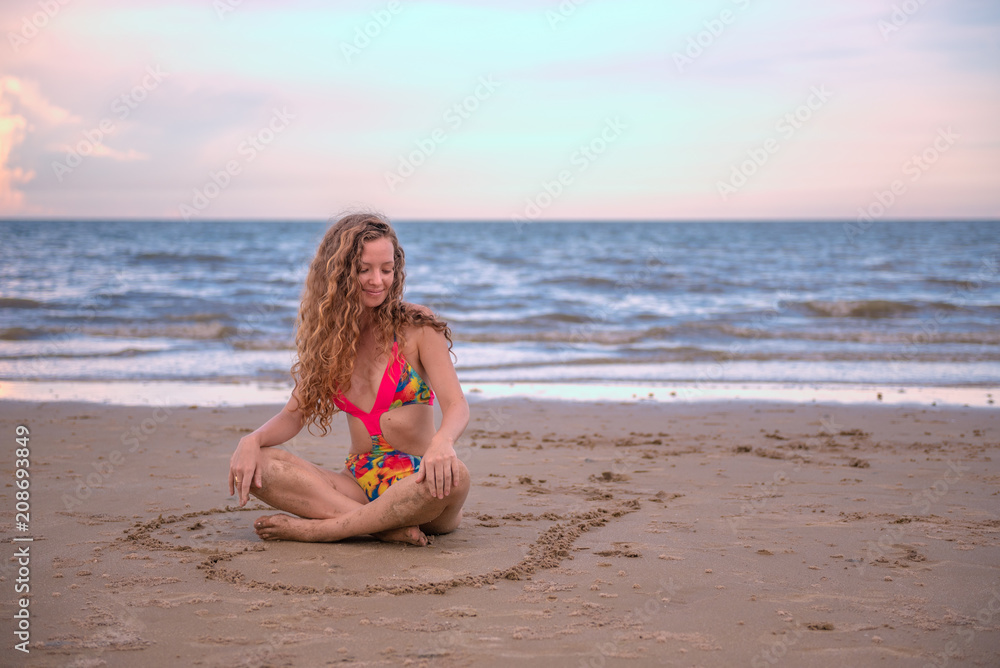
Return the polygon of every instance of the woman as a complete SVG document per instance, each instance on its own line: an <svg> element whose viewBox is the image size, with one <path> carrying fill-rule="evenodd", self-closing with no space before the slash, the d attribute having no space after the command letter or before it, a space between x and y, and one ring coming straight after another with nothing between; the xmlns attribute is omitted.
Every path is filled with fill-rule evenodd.
<svg viewBox="0 0 1000 668"><path fill-rule="evenodd" d="M455 454L454 444L468 424L469 410L450 357L450 329L427 308L402 301L405 256L388 221L376 214L351 214L329 228L310 267L299 312L296 337L298 358L291 370L297 384L286 407L257 430L241 439L231 459L229 477L230 494L238 493L241 507L252 496L298 517L282 514L260 517L254 523L257 534L264 540L333 541L369 533L382 540L427 545L427 534L449 533L458 527L470 485L468 470ZM351 447L343 470L327 471L275 446L292 439L305 425L317 425L324 436L337 409L348 413ZM432 406L436 397L443 412L440 427L435 430Z"/></svg>

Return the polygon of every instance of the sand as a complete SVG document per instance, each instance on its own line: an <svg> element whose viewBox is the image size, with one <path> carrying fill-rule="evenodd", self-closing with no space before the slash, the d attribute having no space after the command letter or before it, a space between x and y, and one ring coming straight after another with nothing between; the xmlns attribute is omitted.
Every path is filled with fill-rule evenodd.
<svg viewBox="0 0 1000 668"><path fill-rule="evenodd" d="M995 408L729 402L701 403L570 403L505 399L476 402L459 453L474 475L464 526L423 549L360 538L338 544L262 543L251 530L252 518L269 511L256 501L239 510L225 488L228 461L238 439L275 413L277 406L152 408L80 403L0 402L0 430L9 445L2 463L0 666L300 666L313 665L556 666L993 666L1000 665L1000 483L1000 419ZM27 532L15 530L15 427L30 427L30 520ZM325 439L302 433L287 448L323 466L341 467L347 427L340 421ZM30 654L15 650L20 571L16 553L27 546L30 554Z"/></svg>

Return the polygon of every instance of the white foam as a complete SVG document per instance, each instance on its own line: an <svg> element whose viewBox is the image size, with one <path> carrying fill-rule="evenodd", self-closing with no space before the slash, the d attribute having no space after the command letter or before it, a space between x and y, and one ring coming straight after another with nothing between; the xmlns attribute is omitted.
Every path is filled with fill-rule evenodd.
<svg viewBox="0 0 1000 668"><path fill-rule="evenodd" d="M667 385L630 384L496 383L467 383L464 388L469 399L524 398L587 402L595 401L676 403L722 401L764 401L798 403L884 404L917 404L921 405L987 407L993 405L994 397L1000 397L1000 387L944 387L836 384L808 384L764 383L744 384L722 383L679 383Z"/></svg>
<svg viewBox="0 0 1000 668"><path fill-rule="evenodd" d="M584 402L652 402L666 404L717 401L866 404L991 407L995 397L1000 397L1000 387L909 386L887 385L757 383L750 384L712 383L641 384L623 383L464 383L463 387L470 402L507 398ZM291 383L231 383L176 381L68 382L0 382L0 400L41 402L46 401L88 402L118 405L211 406L239 406L263 404L284 404L291 394Z"/></svg>

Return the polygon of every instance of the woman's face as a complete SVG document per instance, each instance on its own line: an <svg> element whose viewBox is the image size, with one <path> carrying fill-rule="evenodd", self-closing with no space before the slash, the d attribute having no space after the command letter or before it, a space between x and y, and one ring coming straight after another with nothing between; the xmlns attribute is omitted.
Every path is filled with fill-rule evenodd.
<svg viewBox="0 0 1000 668"><path fill-rule="evenodd" d="M388 294L394 280L394 246L389 238L382 238L364 243L361 255L361 262L358 276L362 293L361 297L362 305L367 308L374 308L382 304Z"/></svg>

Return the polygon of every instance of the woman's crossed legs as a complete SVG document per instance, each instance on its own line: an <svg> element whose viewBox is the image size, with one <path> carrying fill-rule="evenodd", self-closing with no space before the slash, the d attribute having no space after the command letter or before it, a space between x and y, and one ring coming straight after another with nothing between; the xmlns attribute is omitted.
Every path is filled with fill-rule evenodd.
<svg viewBox="0 0 1000 668"><path fill-rule="evenodd" d="M298 517L281 514L260 517L253 523L257 533L263 540L293 540L311 542L332 542L355 536L370 534L385 541L427 545L426 534L448 533L458 527L462 518L462 507L469 490L468 470L462 464L460 480L455 482L450 494L441 500L433 496L430 485L412 475L397 481L370 503L351 474L345 470L340 472L327 471L284 450L270 447L262 450L263 458L262 487L251 486L251 494L277 509L292 513Z"/></svg>

